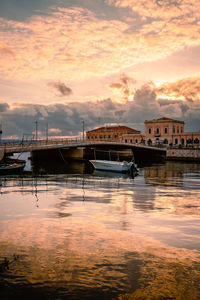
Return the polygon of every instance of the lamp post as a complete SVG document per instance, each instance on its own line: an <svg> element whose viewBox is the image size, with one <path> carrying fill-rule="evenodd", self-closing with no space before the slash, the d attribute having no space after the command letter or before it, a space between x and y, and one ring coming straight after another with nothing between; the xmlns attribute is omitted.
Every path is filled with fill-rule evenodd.
<svg viewBox="0 0 200 300"><path fill-rule="evenodd" d="M46 144L48 141L48 122L46 125Z"/></svg>
<svg viewBox="0 0 200 300"><path fill-rule="evenodd" d="M2 133L2 124L0 124L0 141L1 143Z"/></svg>
<svg viewBox="0 0 200 300"><path fill-rule="evenodd" d="M36 142L38 138L38 123L39 122L35 121L35 138Z"/></svg>
<svg viewBox="0 0 200 300"><path fill-rule="evenodd" d="M83 140L84 142L84 120L82 120L82 130Z"/></svg>

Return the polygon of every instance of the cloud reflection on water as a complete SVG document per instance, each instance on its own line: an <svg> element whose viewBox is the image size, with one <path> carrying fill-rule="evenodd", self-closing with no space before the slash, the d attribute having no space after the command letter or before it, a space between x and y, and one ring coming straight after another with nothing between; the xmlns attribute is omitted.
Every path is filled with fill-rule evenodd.
<svg viewBox="0 0 200 300"><path fill-rule="evenodd" d="M166 299L169 295L174 299L198 299L200 291L199 284L200 273L199 204L199 194L197 189L192 189L191 184L197 185L198 176L192 173L192 168L183 167L179 177L179 171L168 172L169 165L153 167L142 169L138 178L123 178L95 177L91 175L77 176L60 175L56 176L45 176L37 178L9 179L2 184L0 202L0 258L2 262L5 256L9 261L14 254L19 255L19 259L10 265L9 269L3 272L3 284L12 288L17 288L21 284L30 290L33 286L44 292L51 289L54 294L59 288L62 296L78 295L82 297L87 292L91 299L100 292L101 300L107 296L123 299ZM182 169L176 164L176 169ZM169 184L165 185L164 178ZM35 196L37 187L37 199Z"/></svg>

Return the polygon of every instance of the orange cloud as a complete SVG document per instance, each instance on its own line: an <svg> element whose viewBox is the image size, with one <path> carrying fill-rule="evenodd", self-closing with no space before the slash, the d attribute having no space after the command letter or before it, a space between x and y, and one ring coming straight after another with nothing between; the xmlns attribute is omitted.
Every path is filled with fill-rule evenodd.
<svg viewBox="0 0 200 300"><path fill-rule="evenodd" d="M121 74L120 78L118 82L114 82L109 85L109 86L111 89L115 89L122 93L123 100L129 100L129 97L134 94L134 91L133 84L137 83L135 82L137 81L129 77L125 74Z"/></svg>
<svg viewBox="0 0 200 300"><path fill-rule="evenodd" d="M169 55L175 51L181 49L187 45L198 45L200 38L197 21L198 13L198 2L192 1L194 8L185 1L181 2L180 7L174 4L172 5L169 1L156 3L151 1L138 1L132 0L119 1L109 1L109 4L114 4L119 7L130 7L133 11L138 13L142 19L134 26L131 22L131 14L121 21L116 19L109 20L100 18L92 12L86 9L76 7L72 8L52 8L51 14L44 16L34 16L25 22L10 21L5 19L0 18L0 28L2 32L0 43L4 45L4 54L9 49L15 53L15 57L8 55L0 58L0 62L4 78L15 79L30 79L60 80L60 77L65 77L65 80L80 80L92 77L98 75L104 75L115 72L123 66L123 68L134 65L139 62L156 60ZM143 17L152 17L152 21L146 21L142 20ZM186 6L186 11L181 9ZM170 23L165 21L170 19Z"/></svg>
<svg viewBox="0 0 200 300"><path fill-rule="evenodd" d="M170 83L170 82L165 83L158 88L157 89L156 91L159 97L159 94L164 94L164 95L176 98L183 97L188 100L200 100L200 77L196 77L198 78L189 78L178 80L174 82Z"/></svg>

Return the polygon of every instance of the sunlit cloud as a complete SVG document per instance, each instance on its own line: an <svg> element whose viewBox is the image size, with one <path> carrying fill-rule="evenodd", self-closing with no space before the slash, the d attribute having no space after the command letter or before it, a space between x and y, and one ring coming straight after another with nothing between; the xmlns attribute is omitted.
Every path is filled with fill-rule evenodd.
<svg viewBox="0 0 200 300"><path fill-rule="evenodd" d="M133 86L136 82L136 80L131 78L125 74L121 74L121 75L118 81L109 84L109 86L110 88L116 90L121 96L123 101L124 100L132 100L131 97L133 97L134 92L134 88Z"/></svg>
<svg viewBox="0 0 200 300"><path fill-rule="evenodd" d="M163 94L167 97L174 97L174 99L180 99L181 96L182 98L183 99L196 101L194 100L200 100L200 77L196 77L198 78L187 78L175 81L176 82L168 82L163 84L159 87L157 89L157 93L162 95Z"/></svg>
<svg viewBox="0 0 200 300"><path fill-rule="evenodd" d="M24 78L29 75L29 78L37 78L37 77L50 79L53 77L59 80L62 73L68 78L76 80L82 78L87 78L95 74L104 75L114 71L119 70L121 66L126 67L130 66L142 61L149 61L164 57L174 52L183 48L187 45L194 45L199 44L199 39L200 35L196 21L198 8L194 5L195 9L184 1L178 4L163 1L156 4L151 1L109 1L119 7L129 7L141 16L154 18L150 21L142 21L134 26L128 21L116 19L108 20L100 18L93 12L79 7L67 8L53 7L47 16L33 16L25 22L12 21L1 18L0 27L2 30L2 34L0 42L3 44L4 53L15 53L15 64L13 64L13 60L8 56L4 62L2 69L4 76L11 78ZM193 16L192 18L186 15L190 12ZM170 22L166 24L166 20L170 18ZM183 14L183 7L186 9Z"/></svg>

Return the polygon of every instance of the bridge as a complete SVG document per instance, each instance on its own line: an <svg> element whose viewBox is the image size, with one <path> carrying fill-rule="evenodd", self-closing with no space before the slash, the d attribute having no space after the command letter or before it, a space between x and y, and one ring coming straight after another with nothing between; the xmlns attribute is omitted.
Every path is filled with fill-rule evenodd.
<svg viewBox="0 0 200 300"><path fill-rule="evenodd" d="M15 153L30 152L32 157L37 157L37 159L49 159L55 158L58 154L66 157L66 158L85 159L83 158L90 159L94 157L94 149L101 151L124 151L130 149L134 155L136 160L140 159L138 160L149 158L158 158L166 156L166 148L163 148L141 144L137 144L127 143L120 141L88 141L81 139L66 139L59 139L31 141L14 142L4 143L0 143L0 152L3 156L7 156L11 155Z"/></svg>

